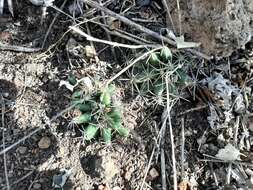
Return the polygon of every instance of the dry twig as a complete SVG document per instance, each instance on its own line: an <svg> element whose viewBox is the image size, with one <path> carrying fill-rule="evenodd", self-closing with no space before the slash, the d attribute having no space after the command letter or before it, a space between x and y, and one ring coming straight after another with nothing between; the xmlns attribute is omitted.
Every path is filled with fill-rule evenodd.
<svg viewBox="0 0 253 190"><path fill-rule="evenodd" d="M92 35L87 34L78 28L74 26L72 26L68 27L77 33L85 37L89 41L98 42L110 45L114 47L120 47L132 49L141 49L150 47L154 48L155 47L160 47L156 45L132 45L124 44L116 42L109 41L95 38L95 37L90 36Z"/></svg>
<svg viewBox="0 0 253 190"><path fill-rule="evenodd" d="M111 47L111 51L114 58L114 61L117 61L117 58L116 53L114 47ZM108 31L105 27L104 29L106 33L106 36L109 41L112 41L109 31L109 29ZM106 24L107 24L107 21L105 17L105 13L102 11L101 10L101 14L103 18L102 19L103 23ZM99 4L102 5L103 5L102 2L102 0L99 0Z"/></svg>
<svg viewBox="0 0 253 190"><path fill-rule="evenodd" d="M107 85L109 84L125 72L135 64L141 60L144 59L150 55L151 53L156 51L162 48L163 47L159 47L159 48L154 49L147 52L142 55L134 60L133 62L128 65L115 75L110 79L108 80Z"/></svg>
<svg viewBox="0 0 253 190"><path fill-rule="evenodd" d="M21 46L11 45L4 44L0 42L0 50L6 51L10 51L21 52L30 53L37 52L41 50L41 48L34 48Z"/></svg>
<svg viewBox="0 0 253 190"><path fill-rule="evenodd" d="M2 133L2 146L4 150L5 148L5 119L4 121L5 107L4 99L2 95L3 94L0 94L1 110L1 117ZM6 186L8 190L10 190L10 186L8 176L8 170L7 166L6 153L3 154L4 164L4 170L5 174Z"/></svg>
<svg viewBox="0 0 253 190"><path fill-rule="evenodd" d="M162 0L163 6L165 7L167 15L167 28L169 26L168 19L170 19L170 21L172 28L173 32L176 33L176 32L173 20L170 13L169 5L167 4L169 4L168 0Z"/></svg>
<svg viewBox="0 0 253 190"><path fill-rule="evenodd" d="M30 176L34 173L34 170L33 170L29 172L14 182L10 185L10 187L16 184L17 184L25 179ZM3 190L4 190L8 187L4 187L6 188L3 188Z"/></svg>
<svg viewBox="0 0 253 190"><path fill-rule="evenodd" d="M181 13L180 4L179 0L177 0L177 5L178 17L179 31L179 36L181 36L182 32L181 19Z"/></svg>
<svg viewBox="0 0 253 190"><path fill-rule="evenodd" d="M185 157L184 153L185 149L185 139L184 124L184 118L182 118L181 123L181 129L182 127L181 132L181 136L182 140L181 147L181 175L184 180L185 177L185 171L184 167Z"/></svg>
<svg viewBox="0 0 253 190"><path fill-rule="evenodd" d="M162 119L161 136L161 141L160 148L161 154L160 152L161 164L161 170L162 186L162 190L166 190L167 189L166 174L166 168L165 155L164 151L165 139L166 127L167 125L168 113L167 109L164 109L164 111L162 115L162 116L161 120Z"/></svg>
<svg viewBox="0 0 253 190"><path fill-rule="evenodd" d="M61 12L57 12L54 18L49 26L49 27L46 33L42 44L42 48L44 48L46 41L51 30L56 20L60 14ZM65 0L62 4L60 8L61 11L62 11L67 1L68 0Z"/></svg>
<svg viewBox="0 0 253 190"><path fill-rule="evenodd" d="M171 104L170 100L169 91L169 77L167 73L166 80L166 85L167 101L167 106L168 118L169 130L170 134L171 150L172 163L173 173L173 184L174 190L175 190L179 189L177 187L177 173L176 164L175 151L174 138L172 126L171 117L170 113L171 109L172 108L170 102Z"/></svg>
<svg viewBox="0 0 253 190"><path fill-rule="evenodd" d="M237 139L239 126L240 120L240 116L237 116L236 118L236 122L234 128L234 135L233 144L236 148L237 144ZM231 173L232 167L232 162L230 162L228 168L228 170L226 180L226 184L230 184Z"/></svg>

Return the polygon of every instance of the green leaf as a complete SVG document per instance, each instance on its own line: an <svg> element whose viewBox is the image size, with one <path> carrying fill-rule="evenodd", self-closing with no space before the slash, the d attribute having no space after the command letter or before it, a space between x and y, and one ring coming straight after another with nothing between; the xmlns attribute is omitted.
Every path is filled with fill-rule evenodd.
<svg viewBox="0 0 253 190"><path fill-rule="evenodd" d="M77 124L81 124L88 123L91 119L91 114L85 113L77 117L73 118L73 122Z"/></svg>
<svg viewBox="0 0 253 190"><path fill-rule="evenodd" d="M72 85L76 85L77 84L77 80L73 74L70 74L68 77L68 82Z"/></svg>
<svg viewBox="0 0 253 190"><path fill-rule="evenodd" d="M161 50L160 54L160 58L161 56L162 60L166 62L167 61L171 60L172 58L172 54L171 50L167 47L166 46Z"/></svg>
<svg viewBox="0 0 253 190"><path fill-rule="evenodd" d="M86 127L85 132L85 140L90 140L95 137L96 134L99 128L95 125L94 124L90 124Z"/></svg>
<svg viewBox="0 0 253 190"><path fill-rule="evenodd" d="M111 143L112 135L112 129L110 128L103 128L102 131L102 135L103 139L106 144L110 144Z"/></svg>

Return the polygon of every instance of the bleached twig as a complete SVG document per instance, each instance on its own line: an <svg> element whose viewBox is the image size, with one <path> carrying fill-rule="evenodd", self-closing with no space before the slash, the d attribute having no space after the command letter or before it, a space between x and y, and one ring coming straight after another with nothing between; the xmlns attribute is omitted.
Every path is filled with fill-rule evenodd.
<svg viewBox="0 0 253 190"><path fill-rule="evenodd" d="M184 168L185 156L184 152L185 150L185 138L184 123L184 118L182 118L181 123L181 136L182 140L181 149L181 174L182 178L184 178L185 172Z"/></svg>
<svg viewBox="0 0 253 190"><path fill-rule="evenodd" d="M162 186L162 190L167 190L166 173L166 169L165 165L166 167L165 156L164 148L165 142L165 136L167 124L168 115L168 111L165 107L161 120L162 119L161 136L160 152L161 164L160 163L161 167L161 172Z"/></svg>
<svg viewBox="0 0 253 190"><path fill-rule="evenodd" d="M88 41L92 41L106 44L110 45L114 47L120 47L132 49L141 49L149 47L160 47L156 45L132 45L124 44L116 42L109 41L96 38L89 35L78 28L74 26L70 26L69 28L73 30L75 32L85 37Z"/></svg>
<svg viewBox="0 0 253 190"><path fill-rule="evenodd" d="M167 15L167 19L170 19L171 24L173 32L176 33L176 32L175 28L174 23L171 16L169 7L168 3L169 4L168 0L162 0L163 5L166 10ZM169 26L167 23L167 28ZM168 24L168 21L167 22Z"/></svg>
<svg viewBox="0 0 253 190"><path fill-rule="evenodd" d="M237 115L235 124L234 129L234 136L233 143L235 147L237 144L237 139L239 126L240 120L240 116L238 116ZM228 170L226 178L226 184L230 184L231 173L232 167L232 162L230 162L228 168Z"/></svg>
<svg viewBox="0 0 253 190"><path fill-rule="evenodd" d="M147 52L143 54L139 57L137 58L124 68L115 75L110 79L108 80L107 85L109 84L125 72L135 64L141 60L144 59L150 55L151 53L161 49L163 47L159 47L159 48L154 49Z"/></svg>
<svg viewBox="0 0 253 190"><path fill-rule="evenodd" d="M181 36L182 32L181 19L181 13L180 4L179 0L177 0L177 7L178 17L179 31L179 36Z"/></svg>
<svg viewBox="0 0 253 190"><path fill-rule="evenodd" d="M0 94L1 110L1 117L2 133L2 145L4 150L5 148L5 126L4 128L5 124L4 116L5 112L5 106L4 99L2 95L3 94ZM7 190L10 190L10 186L8 176L7 162L6 157L6 153L3 154L4 163L4 167L5 177Z"/></svg>
<svg viewBox="0 0 253 190"><path fill-rule="evenodd" d="M0 42L0 52L1 50L6 51L10 51L21 52L30 53L37 52L41 50L41 48L34 48L22 46L10 45L4 44Z"/></svg>
<svg viewBox="0 0 253 190"><path fill-rule="evenodd" d="M171 111L170 99L169 90L169 77L167 73L166 80L166 85L167 101L167 106L168 118L169 130L170 134L171 150L172 163L173 175L173 189L175 190L179 189L176 187L178 186L177 183L177 173L176 164L175 151L174 138L172 126L170 111Z"/></svg>

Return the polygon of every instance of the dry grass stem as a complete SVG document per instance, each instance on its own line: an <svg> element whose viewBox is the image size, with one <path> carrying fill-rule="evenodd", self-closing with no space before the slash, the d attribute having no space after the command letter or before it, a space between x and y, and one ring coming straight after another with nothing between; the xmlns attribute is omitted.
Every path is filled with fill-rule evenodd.
<svg viewBox="0 0 253 190"><path fill-rule="evenodd" d="M2 133L2 146L4 151L5 147L5 120L4 116L5 112L5 106L4 99L2 95L3 94L0 94L1 110L1 117ZM6 153L3 154L4 164L4 170L5 174L6 186L7 189L10 190L10 187L8 175L8 171L7 164Z"/></svg>
<svg viewBox="0 0 253 190"><path fill-rule="evenodd" d="M124 44L116 42L109 41L105 40L98 39L87 34L78 28L74 26L72 26L68 27L77 33L83 36L89 41L97 42L106 44L110 45L114 47L120 47L132 49L141 49L150 47L154 48L155 47L160 47L157 45L132 45Z"/></svg>
<svg viewBox="0 0 253 190"><path fill-rule="evenodd" d="M177 174L176 163L175 152L174 137L173 132L170 112L172 107L171 106L169 91L169 77L167 74L166 79L166 86L167 100L167 104L166 106L168 114L168 120L170 136L171 148L172 165L173 169L173 186L174 190L175 190L179 189L177 187Z"/></svg>

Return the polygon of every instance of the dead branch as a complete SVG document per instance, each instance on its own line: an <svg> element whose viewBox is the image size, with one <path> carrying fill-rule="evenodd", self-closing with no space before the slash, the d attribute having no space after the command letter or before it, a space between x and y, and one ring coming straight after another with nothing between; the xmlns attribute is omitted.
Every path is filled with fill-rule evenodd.
<svg viewBox="0 0 253 190"><path fill-rule="evenodd" d="M10 45L4 44L0 42L0 50L5 51L12 51L19 52L30 53L37 52L41 50L41 48L34 48L22 46Z"/></svg>

